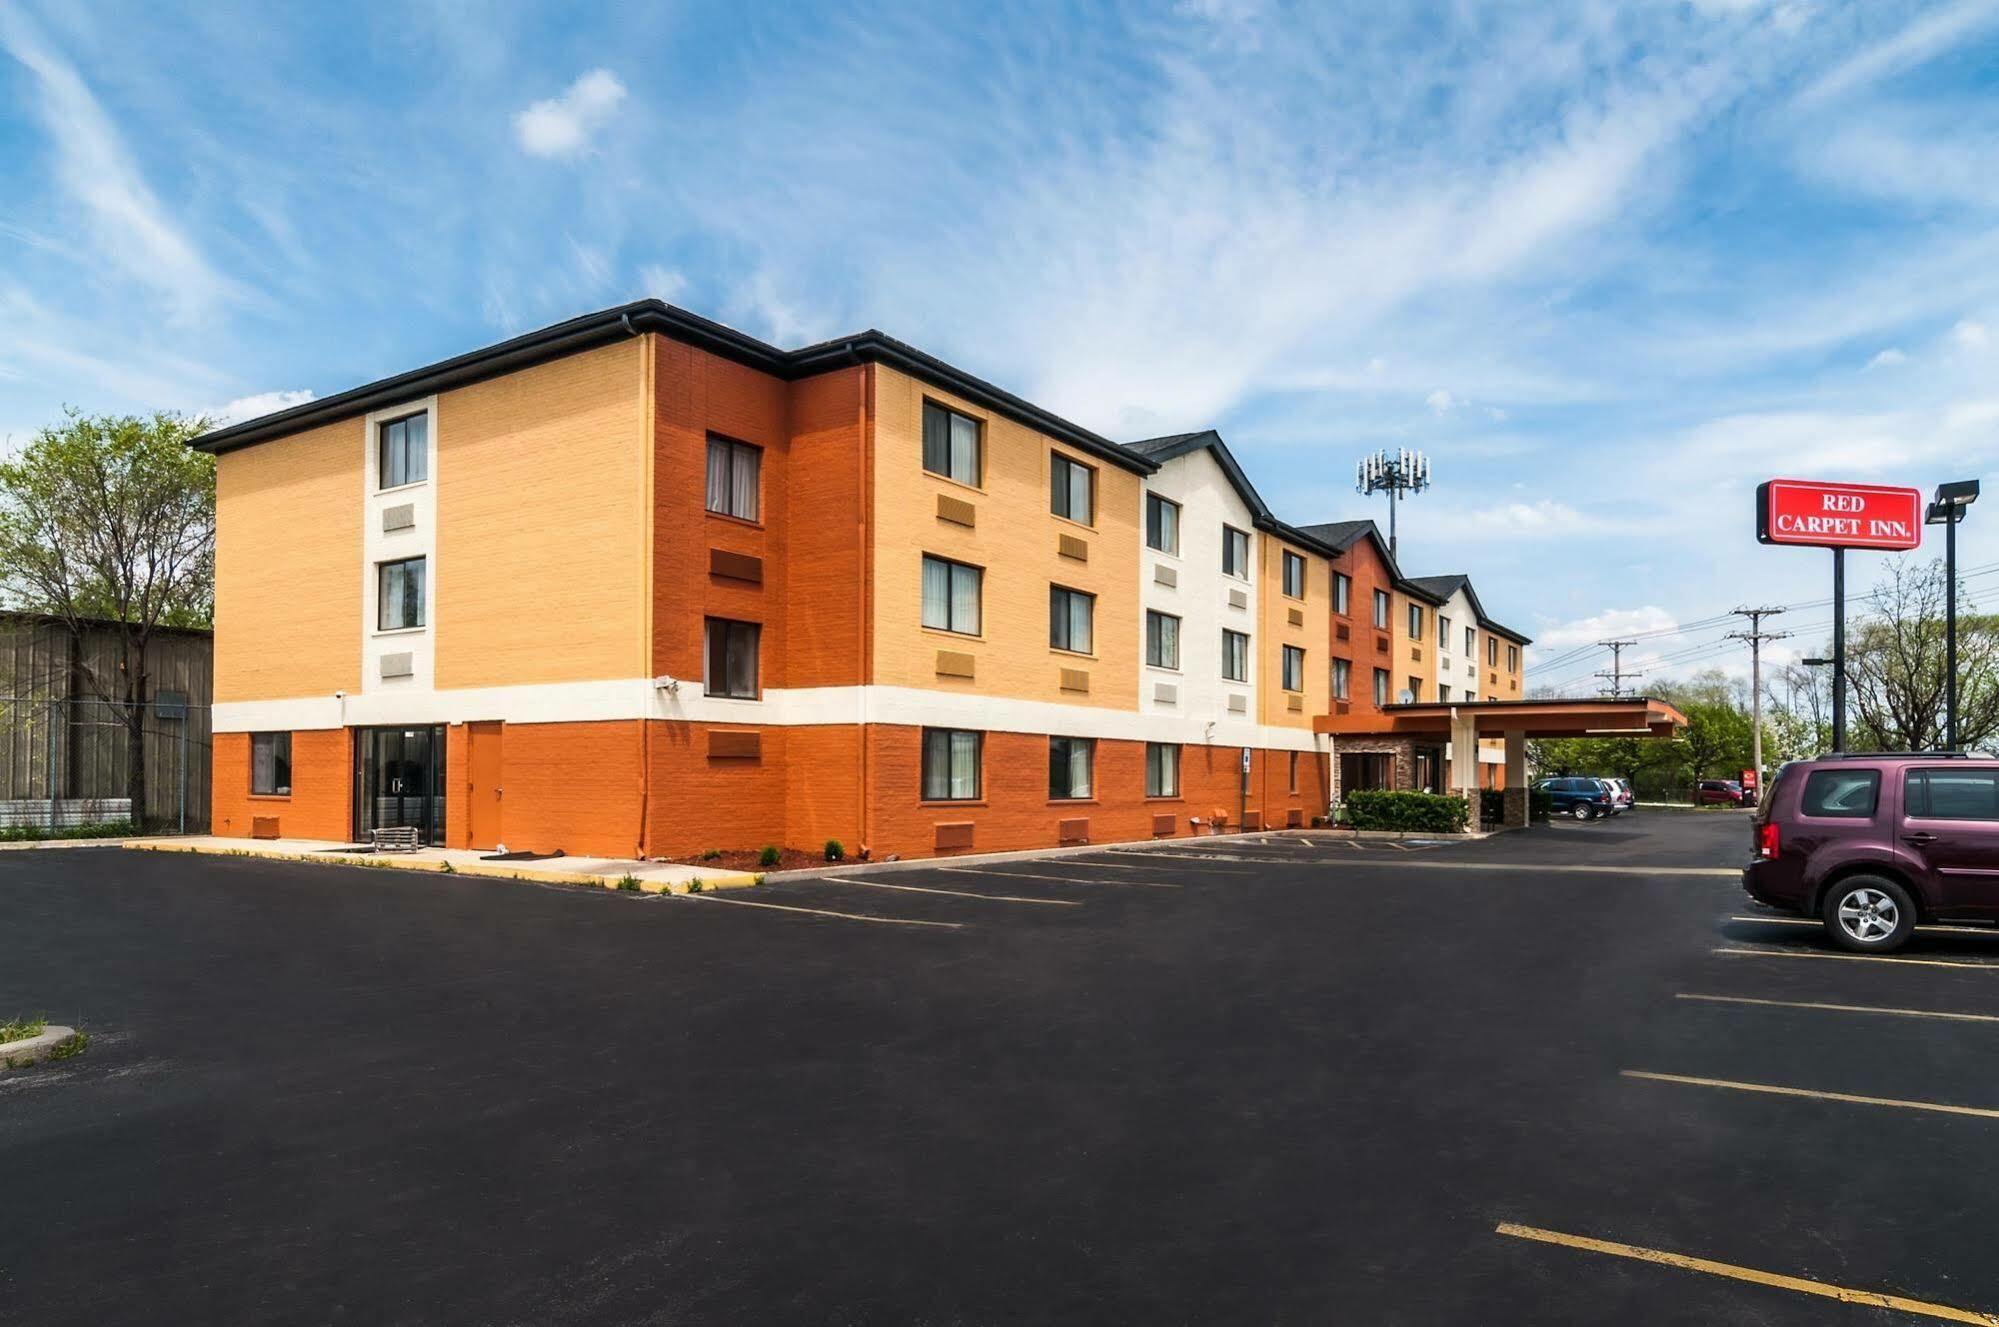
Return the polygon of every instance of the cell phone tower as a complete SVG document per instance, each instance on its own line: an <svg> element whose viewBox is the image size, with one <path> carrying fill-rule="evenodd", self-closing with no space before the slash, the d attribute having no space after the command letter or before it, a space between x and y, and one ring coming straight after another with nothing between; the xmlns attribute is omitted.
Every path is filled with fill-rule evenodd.
<svg viewBox="0 0 1999 1327"><path fill-rule="evenodd" d="M1365 496L1385 491L1389 497L1389 548L1391 559L1397 558L1397 510L1403 495L1423 492L1431 483L1431 468L1429 460L1422 452L1400 449L1392 453L1384 449L1362 459L1357 465L1356 491Z"/></svg>

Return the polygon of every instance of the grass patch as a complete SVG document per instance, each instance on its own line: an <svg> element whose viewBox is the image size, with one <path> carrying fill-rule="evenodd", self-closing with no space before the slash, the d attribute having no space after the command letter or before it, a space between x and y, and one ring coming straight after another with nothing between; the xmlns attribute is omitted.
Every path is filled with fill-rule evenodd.
<svg viewBox="0 0 1999 1327"><path fill-rule="evenodd" d="M15 1020L0 1024L0 1043L6 1043L38 1036L46 1029L46 1020L44 1016L38 1015L31 1018Z"/></svg>
<svg viewBox="0 0 1999 1327"><path fill-rule="evenodd" d="M81 1030L77 1030L67 1037L56 1043L49 1051L49 1059L54 1060L66 1060L74 1058L82 1054L89 1044L89 1035Z"/></svg>
<svg viewBox="0 0 1999 1327"><path fill-rule="evenodd" d="M620 891L627 892L639 892L642 885L636 876L628 872L622 876L617 882L616 888Z"/></svg>
<svg viewBox="0 0 1999 1327"><path fill-rule="evenodd" d="M0 827L0 842L33 842L51 840L113 838L132 836L135 829L129 819L57 827L52 828L46 825L21 825Z"/></svg>

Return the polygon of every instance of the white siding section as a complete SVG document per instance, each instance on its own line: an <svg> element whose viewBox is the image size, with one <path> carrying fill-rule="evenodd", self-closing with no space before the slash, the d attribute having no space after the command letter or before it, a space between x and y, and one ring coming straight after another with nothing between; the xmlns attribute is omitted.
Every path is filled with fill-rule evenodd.
<svg viewBox="0 0 1999 1327"><path fill-rule="evenodd" d="M434 683L436 578L436 487L439 481L436 397L407 402L367 415L362 426L363 537L362 646L361 692L372 695L429 694ZM427 480L387 490L378 488L379 453L378 424L418 413L427 414ZM425 558L425 602L422 628L385 632L378 629L379 563L420 556ZM409 675L383 678L382 657L407 653L411 657ZM414 508L412 525L392 531L383 529L386 511L407 505Z"/></svg>
<svg viewBox="0 0 1999 1327"><path fill-rule="evenodd" d="M1169 735L1156 738L1189 744L1260 745L1310 750L1311 741L1268 741L1257 721L1257 602L1261 536L1253 527L1250 513L1208 450L1200 449L1168 461L1144 482L1144 488L1180 504L1180 549L1177 557L1142 546L1139 572L1141 607L1181 617L1181 659L1177 673L1145 664L1143 613L1141 617L1140 710L1149 719L1177 721L1156 726ZM1226 627L1251 636L1248 680L1238 683L1222 679L1222 632ZM1223 574L1222 567L1224 525L1249 534L1251 575L1248 581ZM1158 685L1172 686L1177 694L1171 704L1155 698ZM1171 570L1176 585L1161 585L1157 572L1162 567ZM1242 599L1241 607L1231 605L1231 592Z"/></svg>

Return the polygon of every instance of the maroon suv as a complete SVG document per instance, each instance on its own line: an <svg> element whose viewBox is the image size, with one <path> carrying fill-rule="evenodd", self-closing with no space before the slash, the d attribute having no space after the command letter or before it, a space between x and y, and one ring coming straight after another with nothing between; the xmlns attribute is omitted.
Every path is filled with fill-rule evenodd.
<svg viewBox="0 0 1999 1327"><path fill-rule="evenodd" d="M1833 939L1849 950L1879 953L1901 948L1919 921L1999 919L1999 760L1986 755L1935 753L1845 754L1783 765L1753 821L1754 860L1744 869L1744 889L1759 902L1821 918Z"/></svg>

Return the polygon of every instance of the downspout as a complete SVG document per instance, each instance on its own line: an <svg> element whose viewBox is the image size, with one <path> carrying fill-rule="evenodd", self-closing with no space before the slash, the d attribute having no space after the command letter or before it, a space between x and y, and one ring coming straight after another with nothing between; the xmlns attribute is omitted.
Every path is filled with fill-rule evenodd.
<svg viewBox="0 0 1999 1327"><path fill-rule="evenodd" d="M654 537L656 491L654 423L656 408L652 358L646 352L645 342L640 341L640 370L641 438L644 451L642 469L641 520L644 533L641 600L642 641L641 652L647 681L641 693L644 698L639 718L640 804L635 856L643 862L650 846L650 747L651 713L656 692L648 680L654 675L655 621L652 601L656 571ZM621 315L621 323L628 336L639 337L628 311Z"/></svg>
<svg viewBox="0 0 1999 1327"><path fill-rule="evenodd" d="M860 844L871 853L874 844L870 754L869 689L873 682L872 653L872 579L873 575L872 512L874 451L875 385L873 371L865 363L859 364L862 382L861 427L861 469L858 486L857 539L858 570L857 659L858 670L857 743ZM855 353L851 341L847 348L850 355Z"/></svg>

